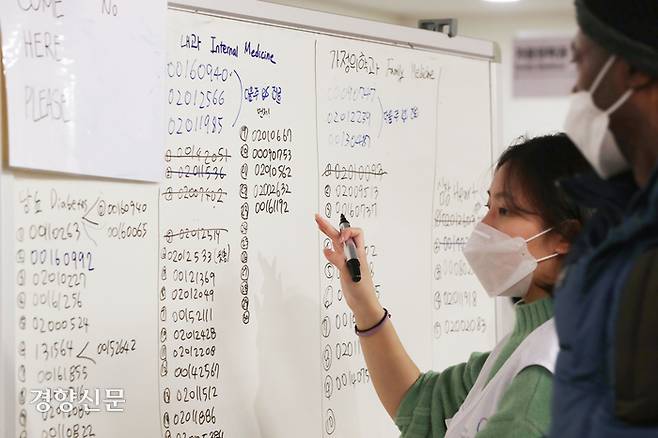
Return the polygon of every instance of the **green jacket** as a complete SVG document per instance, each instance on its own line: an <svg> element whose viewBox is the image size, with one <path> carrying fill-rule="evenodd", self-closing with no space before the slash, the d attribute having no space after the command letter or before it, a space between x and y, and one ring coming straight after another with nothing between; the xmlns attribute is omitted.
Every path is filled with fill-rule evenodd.
<svg viewBox="0 0 658 438"><path fill-rule="evenodd" d="M467 362L448 368L441 373L431 372L421 375L405 396L399 408L396 418L396 424L404 438L443 438L446 432L445 420L453 417L456 413L474 384L490 353L473 353ZM547 436L549 431L552 388L552 373L540 366L532 366L525 369L515 377L501 400L498 411L475 437L479 438L531 438ZM523 304L516 306L516 324L489 376L489 382L523 340L534 330L553 316L553 306L552 299L544 299L531 304Z"/></svg>

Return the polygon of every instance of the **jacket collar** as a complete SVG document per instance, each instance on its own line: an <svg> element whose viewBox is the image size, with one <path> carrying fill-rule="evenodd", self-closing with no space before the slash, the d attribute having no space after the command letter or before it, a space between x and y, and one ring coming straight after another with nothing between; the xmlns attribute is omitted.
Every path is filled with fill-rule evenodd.
<svg viewBox="0 0 658 438"><path fill-rule="evenodd" d="M654 169L651 177L646 187L641 190L637 185L631 172L624 173L608 180L601 179L595 172L589 172L557 182L574 201L588 208L597 209L611 209L616 212L622 214L628 210L635 211L648 204L654 210L658 210L658 164Z"/></svg>
<svg viewBox="0 0 658 438"><path fill-rule="evenodd" d="M614 213L620 217L628 207L632 200L640 190L634 181L632 172L625 173L614 177L608 180L601 179L597 174L592 171L559 181L558 183L572 199L575 202L587 208L599 210L606 210Z"/></svg>
<svg viewBox="0 0 658 438"><path fill-rule="evenodd" d="M575 202L586 208L596 209L596 214L589 222L577 245L570 251L566 263L572 264L588 251L594 251L591 256L593 260L588 269L589 282L608 267L601 255L610 251L620 243L633 241L634 247L647 240L635 238L643 230L651 229L656 230L658 226L658 166L654 171L647 186L643 189L638 188L631 172L607 180L603 180L593 173L561 181L560 185L571 198Z"/></svg>

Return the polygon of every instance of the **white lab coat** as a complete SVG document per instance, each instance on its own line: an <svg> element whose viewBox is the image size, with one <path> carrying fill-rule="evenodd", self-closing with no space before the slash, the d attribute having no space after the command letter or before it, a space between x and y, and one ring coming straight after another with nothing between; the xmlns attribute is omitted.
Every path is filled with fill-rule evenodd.
<svg viewBox="0 0 658 438"><path fill-rule="evenodd" d="M530 366L542 366L553 374L559 347L553 318L537 328L524 339L487 385L487 380L496 361L509 336L503 339L490 354L483 367L473 387L461 407L452 419L446 420L447 430L445 438L472 438L485 426L487 421L497 412L500 401L511 382L522 370Z"/></svg>

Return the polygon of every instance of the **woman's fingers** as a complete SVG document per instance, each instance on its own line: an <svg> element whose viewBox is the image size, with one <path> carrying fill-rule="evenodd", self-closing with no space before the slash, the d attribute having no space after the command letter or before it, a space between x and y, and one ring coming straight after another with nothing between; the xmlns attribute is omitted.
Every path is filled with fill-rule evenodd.
<svg viewBox="0 0 658 438"><path fill-rule="evenodd" d="M329 238L342 244L349 239L352 238L357 248L364 248L364 234L362 229L352 227L344 229L340 231L335 228L326 220L316 213L315 218L316 222L320 230Z"/></svg>
<svg viewBox="0 0 658 438"><path fill-rule="evenodd" d="M363 264L367 265L367 258L365 253L364 234L363 230L359 228L347 228L340 231L334 228L327 220L316 214L315 219L320 230L328 237L332 240L333 250L329 249L324 250L326 259L340 269L346 268L345 256L343 250L344 243L351 238L356 246L358 256Z"/></svg>
<svg viewBox="0 0 658 438"><path fill-rule="evenodd" d="M343 243L349 239L353 240L357 249L362 249L365 247L364 240L364 234L362 229L350 227L340 231L340 242Z"/></svg>
<svg viewBox="0 0 658 438"><path fill-rule="evenodd" d="M348 228L340 231L336 229L325 219L316 214L315 219L321 232L331 239L332 244L332 248L323 248L324 255L328 262L335 266L340 273L341 282L343 293L347 302L351 306L359 302L372 301L377 299L375 290L368 265L364 244L364 235L363 230L356 228ZM345 243L349 239L353 240L357 250L357 254L361 265L361 282L355 282L351 281L351 274L346 261Z"/></svg>
<svg viewBox="0 0 658 438"><path fill-rule="evenodd" d="M340 232L340 239L342 243L350 238L355 239L355 243L356 243L356 239L362 237L363 232L360 228L351 227L343 229Z"/></svg>
<svg viewBox="0 0 658 438"><path fill-rule="evenodd" d="M321 217L317 213L315 219L319 229L323 233L329 238L331 239L334 250L342 250L343 246L342 242L340 242L340 232L336 229L327 221Z"/></svg>
<svg viewBox="0 0 658 438"><path fill-rule="evenodd" d="M328 237L333 240L339 240L340 232L335 228L326 220L317 214L315 216L315 220L321 232L325 234Z"/></svg>
<svg viewBox="0 0 658 438"><path fill-rule="evenodd" d="M344 272L344 268L346 268L346 261L343 254L335 251L329 248L324 248L323 252L324 252L325 257L329 262L335 266L342 272Z"/></svg>

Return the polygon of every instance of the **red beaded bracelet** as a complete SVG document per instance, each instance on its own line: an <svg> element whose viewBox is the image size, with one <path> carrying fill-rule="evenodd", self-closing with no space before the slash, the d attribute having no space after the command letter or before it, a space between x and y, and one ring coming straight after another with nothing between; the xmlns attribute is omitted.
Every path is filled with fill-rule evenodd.
<svg viewBox="0 0 658 438"><path fill-rule="evenodd" d="M384 310L384 315L380 321L376 324L370 328L366 330L359 330L355 324L355 333L359 336L363 337L370 336L378 332L387 320L390 319L391 315L385 307Z"/></svg>

